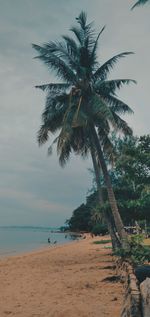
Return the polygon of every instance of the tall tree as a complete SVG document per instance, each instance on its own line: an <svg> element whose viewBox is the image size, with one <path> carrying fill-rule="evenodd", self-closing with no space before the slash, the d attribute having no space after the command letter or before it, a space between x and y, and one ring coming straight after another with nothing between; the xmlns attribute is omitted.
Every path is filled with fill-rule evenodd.
<svg viewBox="0 0 150 317"><path fill-rule="evenodd" d="M71 28L75 38L68 36L63 36L61 41L47 43L42 46L33 44L33 47L40 53L36 58L40 59L47 65L50 70L54 70L57 77L64 81L60 83L53 83L37 86L37 87L47 91L47 96L45 108L42 117L43 122L38 135L39 144L45 143L49 137L49 133L54 133L59 131L59 136L53 141L57 143L57 150L61 165L65 164L72 150L82 155L86 155L89 150L91 142L94 146L103 172L109 199L116 227L120 238L123 244L126 238L126 234L123 225L118 209L104 157L103 152L104 148L109 149L110 141L108 136L111 127L126 134L131 134L132 132L128 125L120 116L120 114L128 113L132 113L131 108L122 101L117 98L116 89L120 89L123 85L135 81L128 79L107 80L110 71L119 59L133 53L131 52L124 52L114 56L107 61L102 65L98 64L97 55L98 41L100 36L104 30L104 26L96 37L93 27L93 23L87 23L86 13L82 12L76 19L79 25ZM51 146L48 151L51 152Z"/></svg>
<svg viewBox="0 0 150 317"><path fill-rule="evenodd" d="M110 170L111 179L119 207L120 212L123 218L126 225L133 223L136 220L142 219L146 219L149 221L150 217L149 216L150 189L150 135L144 135L139 138L135 137L126 137L122 139L118 138L113 138L114 145L116 149L116 157L115 166L111 172ZM106 210L110 210L107 202L106 204ZM105 200L103 207L105 209Z"/></svg>
<svg viewBox="0 0 150 317"><path fill-rule="evenodd" d="M121 215L123 219L126 226L130 225L134 225L135 221L142 220L142 221L146 220L148 224L150 220L149 208L150 204L150 135L145 135L138 138L134 137L116 138L113 134L112 139L113 143L116 150L116 158L115 163L113 169L109 163L109 171L113 187ZM102 175L98 177L101 188L103 199L103 203L99 206L98 210L100 214L104 213L109 212L110 208L107 197L106 193L106 189ZM95 185L97 185L97 181L94 172L92 171L93 176L94 174L93 182L93 186L90 192L97 194L98 191ZM94 201L93 205L93 209L98 205L98 201Z"/></svg>

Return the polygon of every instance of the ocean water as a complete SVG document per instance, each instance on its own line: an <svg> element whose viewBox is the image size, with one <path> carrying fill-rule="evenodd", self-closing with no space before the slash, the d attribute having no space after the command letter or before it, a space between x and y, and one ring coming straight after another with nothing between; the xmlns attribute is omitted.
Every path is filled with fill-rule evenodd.
<svg viewBox="0 0 150 317"><path fill-rule="evenodd" d="M18 226L14 227L0 227L0 256L4 256L13 255L21 253L30 251L49 246L54 244L54 242L58 244L62 244L70 242L72 239L70 235L68 234L57 232L57 228L39 227L22 227ZM50 240L50 244L48 244L48 237Z"/></svg>

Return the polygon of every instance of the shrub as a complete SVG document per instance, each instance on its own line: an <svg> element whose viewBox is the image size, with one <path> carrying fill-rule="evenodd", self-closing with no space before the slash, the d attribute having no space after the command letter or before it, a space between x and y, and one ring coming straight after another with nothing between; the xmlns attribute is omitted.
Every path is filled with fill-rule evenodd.
<svg viewBox="0 0 150 317"><path fill-rule="evenodd" d="M106 225L104 224L97 224L92 228L91 232L93 232L91 233L97 236L98 235L102 235L102 236L108 233L108 230Z"/></svg>
<svg viewBox="0 0 150 317"><path fill-rule="evenodd" d="M146 246L145 246L142 244L143 240L143 236L141 235L137 235L130 237L129 246L129 248L127 249L123 249L121 248L116 250L115 253L117 255L127 260L133 264L133 265L137 265L142 264L145 262L149 262L150 260L150 247Z"/></svg>

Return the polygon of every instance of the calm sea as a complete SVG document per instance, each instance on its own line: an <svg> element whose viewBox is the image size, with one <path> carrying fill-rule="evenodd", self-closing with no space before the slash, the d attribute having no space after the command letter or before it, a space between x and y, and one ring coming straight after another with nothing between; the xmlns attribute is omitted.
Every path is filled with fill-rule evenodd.
<svg viewBox="0 0 150 317"><path fill-rule="evenodd" d="M62 244L67 243L71 241L71 236L68 234L56 232L58 228L38 227L30 227L26 226L28 227L0 227L0 256L14 255L20 253L34 250L43 247L57 243L58 244ZM48 244L48 237L50 240L50 244Z"/></svg>

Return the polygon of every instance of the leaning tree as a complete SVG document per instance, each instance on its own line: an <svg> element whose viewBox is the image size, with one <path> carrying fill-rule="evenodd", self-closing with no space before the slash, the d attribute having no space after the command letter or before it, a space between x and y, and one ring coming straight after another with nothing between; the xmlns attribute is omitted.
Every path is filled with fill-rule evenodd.
<svg viewBox="0 0 150 317"><path fill-rule="evenodd" d="M115 55L103 64L99 63L97 58L98 46L98 41L104 29L104 26L97 36L93 27L93 23L87 23L86 14L82 11L78 18L76 18L78 25L71 28L74 38L67 35L63 36L61 41L51 41L41 46L33 44L34 49L40 54L36 57L45 63L50 70L54 70L56 77L62 80L62 82L50 83L44 85L36 86L47 92L46 102L44 111L42 115L42 124L38 134L38 141L40 145L46 142L49 138L49 134L59 133L53 142L57 144L57 150L61 165L64 165L69 157L72 150L82 155L86 155L93 148L94 152L97 157L103 173L112 212L115 224L118 234L123 246L125 246L126 234L124 228L118 209L104 156L105 151L111 153L111 145L109 137L110 130L114 129L125 134L132 134L132 131L128 125L120 116L120 114L128 113L132 113L131 108L117 97L116 90L121 88L123 84L128 84L135 81L128 79L121 79L109 80L108 77L110 71L119 59L133 53L131 52L125 52ZM51 146L48 151L51 152Z"/></svg>

